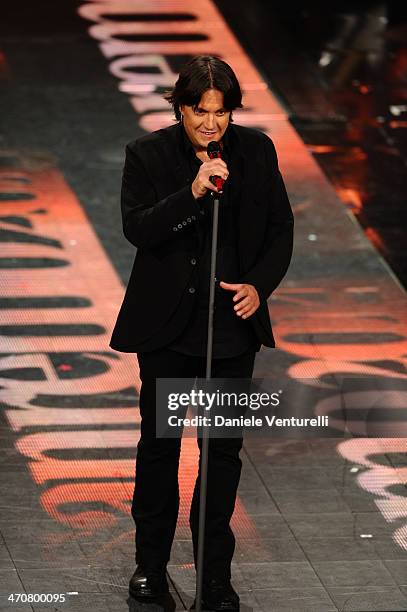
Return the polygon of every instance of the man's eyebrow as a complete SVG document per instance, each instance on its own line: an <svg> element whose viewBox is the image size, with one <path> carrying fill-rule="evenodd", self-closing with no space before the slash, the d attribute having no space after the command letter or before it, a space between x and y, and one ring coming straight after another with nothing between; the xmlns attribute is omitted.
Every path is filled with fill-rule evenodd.
<svg viewBox="0 0 407 612"><path fill-rule="evenodd" d="M209 112L201 107L197 106L196 105L195 110L202 112ZM227 110L223 107L222 107L213 112L219 112Z"/></svg>

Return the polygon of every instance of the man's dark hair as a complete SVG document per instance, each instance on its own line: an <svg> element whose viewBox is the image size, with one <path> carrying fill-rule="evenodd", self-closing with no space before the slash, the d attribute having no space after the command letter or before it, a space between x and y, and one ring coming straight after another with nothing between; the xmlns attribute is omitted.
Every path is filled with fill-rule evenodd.
<svg viewBox="0 0 407 612"><path fill-rule="evenodd" d="M180 105L184 105L196 107L199 103L203 94L210 89L216 89L223 93L224 106L225 110L230 111L242 107L242 94L239 83L235 74L230 66L225 62L214 56L196 56L183 66L181 70L178 78L172 91L166 93L164 97L173 107L176 120L180 121L181 117ZM229 119L232 121L232 114Z"/></svg>

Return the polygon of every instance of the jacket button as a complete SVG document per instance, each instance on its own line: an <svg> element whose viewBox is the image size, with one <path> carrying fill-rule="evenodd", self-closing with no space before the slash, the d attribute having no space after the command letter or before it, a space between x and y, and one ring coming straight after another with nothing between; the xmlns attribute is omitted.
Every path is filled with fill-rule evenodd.
<svg viewBox="0 0 407 612"><path fill-rule="evenodd" d="M185 226L188 224L186 223L188 222L184 221L181 223Z"/></svg>
<svg viewBox="0 0 407 612"><path fill-rule="evenodd" d="M190 261L191 264L194 265L196 264L196 259L194 258L193 257Z"/></svg>
<svg viewBox="0 0 407 612"><path fill-rule="evenodd" d="M173 231L177 231L177 227L173 227L173 229L172 227Z"/></svg>
<svg viewBox="0 0 407 612"><path fill-rule="evenodd" d="M180 224L182 223L178 224L178 228L181 229L182 229L182 224Z"/></svg>
<svg viewBox="0 0 407 612"><path fill-rule="evenodd" d="M191 223L189 222L191 222L191 218L189 216L187 219L187 222Z"/></svg>
<svg viewBox="0 0 407 612"><path fill-rule="evenodd" d="M195 288L191 287L189 289L189 293L193 294L194 292L195 294Z"/></svg>

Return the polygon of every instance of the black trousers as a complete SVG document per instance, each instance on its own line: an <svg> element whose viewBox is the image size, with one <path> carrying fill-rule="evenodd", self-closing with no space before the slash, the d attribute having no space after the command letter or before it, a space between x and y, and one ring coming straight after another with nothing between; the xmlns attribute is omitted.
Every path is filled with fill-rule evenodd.
<svg viewBox="0 0 407 612"><path fill-rule="evenodd" d="M137 449L135 486L132 507L132 515L136 525L136 563L141 563L145 569L165 569L169 560L178 517L179 499L178 474L181 440L176 438L155 438L155 426L156 378L184 378L205 377L205 358L189 356L164 348L155 351L137 354L140 368L141 387L140 394L141 434ZM239 438L210 438L208 456L207 504L206 508L204 574L206 580L212 577L230 579L231 563L235 547L235 539L229 523L233 514L242 465L239 455L244 439ZM256 350L254 348L238 356L213 360L212 378L252 378ZM193 544L195 568L197 561L200 474L198 473L193 495L189 518ZM198 445L201 450L202 441L198 437Z"/></svg>

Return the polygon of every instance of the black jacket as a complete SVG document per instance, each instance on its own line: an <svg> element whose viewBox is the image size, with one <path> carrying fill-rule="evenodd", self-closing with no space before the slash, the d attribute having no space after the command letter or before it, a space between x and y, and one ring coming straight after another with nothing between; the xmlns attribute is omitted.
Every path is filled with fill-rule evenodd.
<svg viewBox="0 0 407 612"><path fill-rule="evenodd" d="M179 149L179 130L183 128L177 124L144 136L127 145L122 184L121 203L124 236L138 249L124 298L110 342L110 347L121 352L137 352L143 343L157 334L157 349L160 345L158 330L162 330L170 319L185 292L189 290L189 280L193 271L191 261L196 252L199 205L192 195L190 182ZM236 191L241 193L238 218L238 246L240 270L240 282L254 285L260 297L260 305L256 313L249 318L260 343L270 347L275 347L268 310L267 299L284 277L291 259L293 240L293 217L286 191L279 169L274 145L268 136L256 130L232 124L227 127L229 138L240 154L242 173L234 183Z"/></svg>

